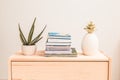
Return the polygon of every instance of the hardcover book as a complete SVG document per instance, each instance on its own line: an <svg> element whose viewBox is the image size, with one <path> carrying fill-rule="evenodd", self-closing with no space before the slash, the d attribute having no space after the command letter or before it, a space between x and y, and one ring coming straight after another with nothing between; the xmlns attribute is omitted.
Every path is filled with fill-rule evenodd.
<svg viewBox="0 0 120 80"><path fill-rule="evenodd" d="M48 57L77 57L77 52L75 48L71 48L72 51L71 54L46 54L45 52L45 56Z"/></svg>
<svg viewBox="0 0 120 80"><path fill-rule="evenodd" d="M55 51L57 50L52 51L48 50L50 51L45 50L45 54L72 54L72 50L71 49L67 51Z"/></svg>
<svg viewBox="0 0 120 80"><path fill-rule="evenodd" d="M69 42L70 44L71 40L72 39L49 39L48 37L47 42Z"/></svg>
<svg viewBox="0 0 120 80"><path fill-rule="evenodd" d="M71 46L71 42L46 42L46 46Z"/></svg>
<svg viewBox="0 0 120 80"><path fill-rule="evenodd" d="M63 37L72 37L68 34L60 33L54 32L50 32L49 31L48 36L52 36Z"/></svg>
<svg viewBox="0 0 120 80"><path fill-rule="evenodd" d="M70 50L70 46L66 45L62 46L64 45L52 45L50 46L46 46L46 51L69 51Z"/></svg>

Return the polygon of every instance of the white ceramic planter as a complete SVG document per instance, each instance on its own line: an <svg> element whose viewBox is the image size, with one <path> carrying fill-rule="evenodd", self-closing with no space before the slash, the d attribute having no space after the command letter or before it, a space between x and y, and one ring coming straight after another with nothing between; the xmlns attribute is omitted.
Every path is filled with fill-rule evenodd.
<svg viewBox="0 0 120 80"><path fill-rule="evenodd" d="M83 54L88 55L94 55L100 53L99 50L99 44L97 36L93 33L87 33L83 38L82 44L81 48L82 47Z"/></svg>
<svg viewBox="0 0 120 80"><path fill-rule="evenodd" d="M30 56L35 54L36 50L37 50L36 45L22 45L22 46L21 50L22 48L22 53L25 55Z"/></svg>

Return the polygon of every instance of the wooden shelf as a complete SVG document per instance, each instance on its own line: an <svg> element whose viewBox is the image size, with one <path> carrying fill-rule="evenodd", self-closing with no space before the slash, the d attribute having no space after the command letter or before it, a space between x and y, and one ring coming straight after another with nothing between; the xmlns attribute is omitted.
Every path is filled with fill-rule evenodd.
<svg viewBox="0 0 120 80"><path fill-rule="evenodd" d="M44 55L40 53L40 55L28 56L20 55L20 53L15 55L14 55L9 58L9 63L8 61L9 69L9 79L7 80L110 80L111 78L111 59L103 54L99 54L92 56L87 56L80 54L79 53L77 57L44 57Z"/></svg>

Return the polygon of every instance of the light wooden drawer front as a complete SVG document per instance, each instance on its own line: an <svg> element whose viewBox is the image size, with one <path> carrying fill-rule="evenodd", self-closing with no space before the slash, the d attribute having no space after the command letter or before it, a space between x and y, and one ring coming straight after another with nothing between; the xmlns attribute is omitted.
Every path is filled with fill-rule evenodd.
<svg viewBox="0 0 120 80"><path fill-rule="evenodd" d="M12 62L12 80L108 80L108 62Z"/></svg>

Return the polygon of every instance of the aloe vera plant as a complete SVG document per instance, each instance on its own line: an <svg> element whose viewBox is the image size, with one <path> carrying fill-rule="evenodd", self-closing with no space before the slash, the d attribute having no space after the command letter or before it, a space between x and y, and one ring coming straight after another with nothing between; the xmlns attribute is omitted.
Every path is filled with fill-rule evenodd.
<svg viewBox="0 0 120 80"><path fill-rule="evenodd" d="M34 31L36 18L35 18L32 25L28 35L28 38L26 39L21 29L20 24L18 24L19 30L20 35L19 33L20 37L20 39L23 45L35 45L38 41L42 39L44 37L41 36L45 29L46 29L46 24L42 31L37 35L39 36L36 36L33 40L33 35Z"/></svg>

